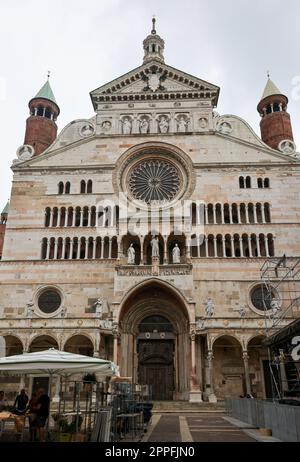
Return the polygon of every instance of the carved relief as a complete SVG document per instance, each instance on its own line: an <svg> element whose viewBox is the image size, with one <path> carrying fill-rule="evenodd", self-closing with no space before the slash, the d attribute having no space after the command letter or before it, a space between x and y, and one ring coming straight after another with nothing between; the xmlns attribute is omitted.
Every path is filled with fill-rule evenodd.
<svg viewBox="0 0 300 462"><path fill-rule="evenodd" d="M149 133L150 124L150 120L148 116L141 116L138 122L139 124L139 131L141 134L145 134Z"/></svg>
<svg viewBox="0 0 300 462"><path fill-rule="evenodd" d="M169 117L166 115L162 115L157 118L158 122L159 132L163 134L168 133L169 129Z"/></svg>
<svg viewBox="0 0 300 462"><path fill-rule="evenodd" d="M126 116L121 119L122 134L131 134L132 130L132 118L128 116Z"/></svg>
<svg viewBox="0 0 300 462"><path fill-rule="evenodd" d="M176 118L177 132L180 133L185 133L187 130L188 132L188 124L189 120L187 116L188 115L178 115Z"/></svg>
<svg viewBox="0 0 300 462"><path fill-rule="evenodd" d="M83 137L87 137L91 136L95 133L95 129L93 125L89 123L86 124L81 127L80 131L80 135Z"/></svg>

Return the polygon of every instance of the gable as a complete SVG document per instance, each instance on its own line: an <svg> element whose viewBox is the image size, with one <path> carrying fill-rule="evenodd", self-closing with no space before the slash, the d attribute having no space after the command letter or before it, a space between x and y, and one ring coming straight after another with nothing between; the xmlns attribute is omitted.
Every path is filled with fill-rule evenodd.
<svg viewBox="0 0 300 462"><path fill-rule="evenodd" d="M96 89L90 93L95 109L99 101L117 100L117 94L154 94L165 94L174 91L187 93L186 97L212 100L213 105L216 106L219 94L219 87L196 77L174 68L165 64L155 62L151 62L141 66L114 80ZM174 94L174 99L177 97Z"/></svg>

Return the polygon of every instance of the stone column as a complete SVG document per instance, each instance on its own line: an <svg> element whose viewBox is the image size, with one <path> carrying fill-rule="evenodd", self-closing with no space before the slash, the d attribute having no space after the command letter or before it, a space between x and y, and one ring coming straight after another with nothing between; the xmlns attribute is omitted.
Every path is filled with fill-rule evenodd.
<svg viewBox="0 0 300 462"><path fill-rule="evenodd" d="M88 227L92 226L91 225L91 210L89 207L88 212Z"/></svg>
<svg viewBox="0 0 300 462"><path fill-rule="evenodd" d="M246 387L246 391L247 395L251 395L251 386L249 370L249 358L247 350L244 350L242 355L244 364L245 376Z"/></svg>
<svg viewBox="0 0 300 462"><path fill-rule="evenodd" d="M108 258L111 259L112 257L112 237L109 237L109 253Z"/></svg>
<svg viewBox="0 0 300 462"><path fill-rule="evenodd" d="M52 400L53 402L54 403L58 403L60 399L60 394L61 380L60 376L57 376L56 378L55 389L55 393Z"/></svg>
<svg viewBox="0 0 300 462"><path fill-rule="evenodd" d="M257 215L256 204L253 204L253 208L254 222L256 224L258 223L257 219Z"/></svg>
<svg viewBox="0 0 300 462"><path fill-rule="evenodd" d="M248 204L245 204L245 210L246 220L246 224L249 224L249 215L248 208Z"/></svg>
<svg viewBox="0 0 300 462"><path fill-rule="evenodd" d="M50 254L51 243L51 239L49 239L51 238L47 239L47 249L46 256L46 260L49 260Z"/></svg>
<svg viewBox="0 0 300 462"><path fill-rule="evenodd" d="M72 259L73 255L73 247L74 245L73 238L70 238L70 248L69 259Z"/></svg>
<svg viewBox="0 0 300 462"><path fill-rule="evenodd" d="M49 227L53 227L53 211L51 208L50 215Z"/></svg>
<svg viewBox="0 0 300 462"><path fill-rule="evenodd" d="M101 254L100 258L103 259L104 257L104 237L101 237Z"/></svg>
<svg viewBox="0 0 300 462"><path fill-rule="evenodd" d="M58 249L58 238L55 238L54 249L54 255L53 259L57 260L55 259L57 259Z"/></svg>
<svg viewBox="0 0 300 462"><path fill-rule="evenodd" d="M168 260L167 245L167 236L165 236L163 237L164 241L164 264L168 264Z"/></svg>
<svg viewBox="0 0 300 462"><path fill-rule="evenodd" d="M231 251L232 257L235 257L234 242L234 237L232 236L230 237L231 241Z"/></svg>
<svg viewBox="0 0 300 462"><path fill-rule="evenodd" d="M252 236L248 235L248 243L249 253L249 257L251 258L253 257L252 250L252 244L251 237Z"/></svg>
<svg viewBox="0 0 300 462"><path fill-rule="evenodd" d="M264 237L265 245L266 257L270 257L269 253L268 238L265 234Z"/></svg>
<svg viewBox="0 0 300 462"><path fill-rule="evenodd" d="M80 259L81 243L81 238L78 238L78 242L77 253L77 259Z"/></svg>
<svg viewBox="0 0 300 462"><path fill-rule="evenodd" d="M208 205L206 204L204 205L205 209L205 224L208 224Z"/></svg>
<svg viewBox="0 0 300 462"><path fill-rule="evenodd" d="M213 242L214 240L214 256L216 259L217 255L217 239L214 235Z"/></svg>
<svg viewBox="0 0 300 462"><path fill-rule="evenodd" d="M283 394L287 391L289 390L287 378L286 374L285 363L285 357L284 352L281 348L279 351L279 359L280 373L281 383L281 387Z"/></svg>
<svg viewBox="0 0 300 462"><path fill-rule="evenodd" d="M201 223L201 216L200 209L200 205L199 205L197 206L196 207L196 215L197 225L200 225Z"/></svg>
<svg viewBox="0 0 300 462"><path fill-rule="evenodd" d="M208 236L203 237L205 238L205 251L206 255L204 256L208 257L208 253L209 255L208 250Z"/></svg>
<svg viewBox="0 0 300 462"><path fill-rule="evenodd" d="M62 245L62 254L61 258L64 259L65 259L65 254L66 242L66 238L63 238Z"/></svg>
<svg viewBox="0 0 300 462"><path fill-rule="evenodd" d="M262 223L266 223L265 214L265 210L264 205L262 202L261 207L262 219Z"/></svg>
<svg viewBox="0 0 300 462"><path fill-rule="evenodd" d="M140 264L143 265L144 265L144 236L141 236L140 239Z"/></svg>
<svg viewBox="0 0 300 462"><path fill-rule="evenodd" d="M258 255L256 256L261 257L260 246L259 236L256 235L257 252Z"/></svg>
<svg viewBox="0 0 300 462"><path fill-rule="evenodd" d="M72 225L72 227L75 227L76 215L76 211L74 208L73 210Z"/></svg>
<svg viewBox="0 0 300 462"><path fill-rule="evenodd" d="M19 385L19 390L21 390L25 388L25 375L21 375Z"/></svg>
<svg viewBox="0 0 300 462"><path fill-rule="evenodd" d="M243 241L242 237L239 237L240 249L240 256L243 257L244 257L243 248Z"/></svg>
<svg viewBox="0 0 300 462"><path fill-rule="evenodd" d="M229 204L229 214L230 224L234 223L233 222L232 211L232 204Z"/></svg>
<svg viewBox="0 0 300 462"><path fill-rule="evenodd" d="M190 246L191 240L191 235L187 235L186 238L186 258L187 262L190 262L191 256Z"/></svg>
<svg viewBox="0 0 300 462"><path fill-rule="evenodd" d="M226 240L224 236L222 236L222 241L223 253L223 257L226 258Z"/></svg>
<svg viewBox="0 0 300 462"><path fill-rule="evenodd" d="M83 225L83 210L81 210L80 213L80 227L84 226Z"/></svg>
<svg viewBox="0 0 300 462"><path fill-rule="evenodd" d="M213 220L214 224L217 224L216 213L216 204L213 204Z"/></svg>
<svg viewBox="0 0 300 462"><path fill-rule="evenodd" d="M117 333L114 334L113 352L113 360L114 364L118 365L118 337L119 337Z"/></svg>
<svg viewBox="0 0 300 462"><path fill-rule="evenodd" d="M190 344L191 352L190 350L191 360L191 366L190 387L190 396L189 401L192 402L202 402L202 393L200 389L196 374L196 354L195 343L196 337L195 332L192 332L190 336Z"/></svg>
<svg viewBox="0 0 300 462"><path fill-rule="evenodd" d="M214 393L213 378L213 351L211 350L209 350L207 356L208 366L209 376L210 386L209 397L208 395L209 402L213 403L217 402L217 399Z"/></svg>
<svg viewBox="0 0 300 462"><path fill-rule="evenodd" d="M95 259L96 257L96 238L93 238L93 253L92 258Z"/></svg>
<svg viewBox="0 0 300 462"><path fill-rule="evenodd" d="M57 223L57 227L60 227L61 225L61 216L62 212L61 208L59 208L57 214L58 212Z"/></svg>
<svg viewBox="0 0 300 462"><path fill-rule="evenodd" d="M238 223L241 224L241 217L240 204L237 204L237 209L238 219Z"/></svg>
<svg viewBox="0 0 300 462"><path fill-rule="evenodd" d="M221 204L221 218L222 224L225 224L224 211L224 204Z"/></svg>
<svg viewBox="0 0 300 462"><path fill-rule="evenodd" d="M89 243L89 239L90 238L86 237L85 242L85 259L88 259L88 251Z"/></svg>

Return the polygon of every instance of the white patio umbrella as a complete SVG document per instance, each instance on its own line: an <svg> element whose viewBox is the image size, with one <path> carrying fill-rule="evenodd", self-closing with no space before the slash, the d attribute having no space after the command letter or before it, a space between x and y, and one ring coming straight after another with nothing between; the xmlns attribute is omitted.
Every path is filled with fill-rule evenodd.
<svg viewBox="0 0 300 462"><path fill-rule="evenodd" d="M113 362L98 358L75 354L52 348L48 350L0 358L0 375L8 376L15 375L21 375L26 374L34 376L49 375L49 395L51 403L51 387L52 377L55 375L67 377L74 374L85 373L95 373L100 378L118 375L118 368ZM49 418L47 425L49 429Z"/></svg>
<svg viewBox="0 0 300 462"><path fill-rule="evenodd" d="M48 350L0 358L0 375L21 375L26 374L38 376L42 374L51 376L56 375L60 375L67 376L80 373L95 373L101 377L117 375L118 368L114 363L108 360L65 352L52 348Z"/></svg>

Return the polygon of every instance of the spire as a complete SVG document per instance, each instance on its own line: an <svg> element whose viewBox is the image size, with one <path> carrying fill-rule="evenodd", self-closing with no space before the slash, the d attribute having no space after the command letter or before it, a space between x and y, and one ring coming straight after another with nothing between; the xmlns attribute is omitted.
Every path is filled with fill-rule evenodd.
<svg viewBox="0 0 300 462"><path fill-rule="evenodd" d="M48 79L39 91L34 98L41 98L46 99L55 103L56 105L57 103L55 98L51 87L49 81L50 74L48 70Z"/></svg>
<svg viewBox="0 0 300 462"><path fill-rule="evenodd" d="M164 63L164 54L163 56L164 48L164 40L157 34L156 29L156 20L153 15L152 22L152 27L151 34L147 36L143 42L144 54L144 58L142 62L147 63L154 60Z"/></svg>
<svg viewBox="0 0 300 462"><path fill-rule="evenodd" d="M267 97L269 96L278 95L282 95L282 93L270 78L270 74L268 72L268 79L263 93L261 99L262 100Z"/></svg>
<svg viewBox="0 0 300 462"><path fill-rule="evenodd" d="M5 207L4 208L1 213L1 215L5 215L6 214L7 216L9 209L9 200L8 200Z"/></svg>

